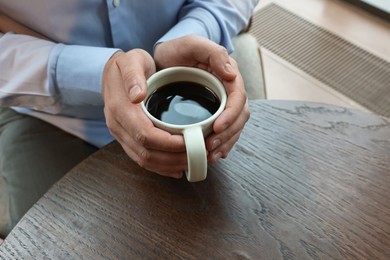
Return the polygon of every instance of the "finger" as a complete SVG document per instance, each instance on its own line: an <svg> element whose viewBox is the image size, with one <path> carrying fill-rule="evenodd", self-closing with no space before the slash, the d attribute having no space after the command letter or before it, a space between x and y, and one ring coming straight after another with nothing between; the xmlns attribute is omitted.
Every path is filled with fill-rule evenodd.
<svg viewBox="0 0 390 260"><path fill-rule="evenodd" d="M230 81L224 81L222 82L225 88L227 95L227 102L224 110L220 116L215 120L213 127L214 132L220 133L230 126L238 118L241 113L245 113L249 112L244 109L247 102L247 99L244 82L242 77L238 70L238 66L236 62L232 59L232 63L233 69L237 71L237 76L234 80Z"/></svg>
<svg viewBox="0 0 390 260"><path fill-rule="evenodd" d="M208 71L214 74L222 80L232 80L236 77L237 73L233 68L227 51L224 47L213 42L203 37L193 35L189 35L162 43L156 46L155 51L155 59L157 64L160 69L179 65L186 66L197 67Z"/></svg>
<svg viewBox="0 0 390 260"><path fill-rule="evenodd" d="M159 151L174 152L185 152L185 144L184 139L182 135L174 135L170 133L155 127L149 131L154 132L150 134L140 133L136 136L136 140L146 148L155 150Z"/></svg>
<svg viewBox="0 0 390 260"><path fill-rule="evenodd" d="M213 73L222 80L233 80L237 75L237 71L233 67L228 52L224 47L209 40L201 37L194 36L189 39L191 47L192 60L196 60L198 63L198 67L203 67L204 70L204 65L208 65L208 71Z"/></svg>
<svg viewBox="0 0 390 260"><path fill-rule="evenodd" d="M107 63L104 72L102 83L103 83L102 94L106 106L111 104L115 105L122 100L126 102L128 98L126 97L125 92L123 85L122 79L117 61L122 55L126 55L122 52L116 52L110 59Z"/></svg>
<svg viewBox="0 0 390 260"><path fill-rule="evenodd" d="M173 153L157 151L155 150L141 149L133 150L135 151L138 162L142 167L160 172L164 169L171 172L180 171L186 170L187 166L187 157L185 152L179 153Z"/></svg>
<svg viewBox="0 0 390 260"><path fill-rule="evenodd" d="M245 85L241 74L239 70L237 62L233 59L234 58L229 57L229 62L230 60L229 66L230 64L230 69L234 72L236 76L232 79L221 79L223 83L228 94L235 91L239 91L243 93L245 93Z"/></svg>
<svg viewBox="0 0 390 260"><path fill-rule="evenodd" d="M181 173L187 169L186 157L185 153L181 154L177 154L173 153L172 154L162 153L150 151L146 151L140 152L140 150L124 145L123 147L125 151L139 166L148 170L164 176L177 177L177 175L181 176Z"/></svg>
<svg viewBox="0 0 390 260"><path fill-rule="evenodd" d="M175 135L154 126L150 120L141 109L140 105L131 104L129 108L127 113L117 113L117 123L122 127L123 131L127 136L124 141L131 143L136 143L137 146L144 147L150 149L167 152L185 152L185 144L184 139L182 135Z"/></svg>
<svg viewBox="0 0 390 260"><path fill-rule="evenodd" d="M221 46L216 44L216 45L210 54L209 59L210 67L212 72L218 76L221 80L225 80L229 81L235 79L238 73L237 72L233 67L231 60L227 51L224 47Z"/></svg>
<svg viewBox="0 0 390 260"><path fill-rule="evenodd" d="M215 133L209 136L206 140L206 147L209 152L213 152L216 149L221 145L225 143L238 133L242 131L243 127L248 120L250 116L249 106L245 104L244 110L234 122L233 124L228 127L223 131L217 134Z"/></svg>
<svg viewBox="0 0 390 260"><path fill-rule="evenodd" d="M245 108L246 96L236 92L229 95L225 109L221 114L216 120L213 125L213 129L216 134L222 133L224 131L228 128L233 124L234 124L237 119L242 114L247 118L249 118L249 112L250 111Z"/></svg>
<svg viewBox="0 0 390 260"><path fill-rule="evenodd" d="M139 49L135 49L125 54L120 56L117 61L117 64L120 70L124 85L125 89L128 94L130 101L134 103L139 103L145 98L147 86L146 85L146 80L149 76L155 72L155 68L154 61L148 53L143 50Z"/></svg>
<svg viewBox="0 0 390 260"><path fill-rule="evenodd" d="M187 158L185 152L164 152L153 150L148 149L144 147L140 146L132 140L129 142L128 140L130 136L122 134L126 132L118 122L114 120L109 120L111 126L110 130L112 134L121 145L130 158L132 158L137 164L146 169L157 173L166 176L176 175L187 169Z"/></svg>
<svg viewBox="0 0 390 260"><path fill-rule="evenodd" d="M216 163L219 159L223 158L227 158L228 155L231 150L234 146L234 145L238 140L240 136L241 132L242 131L239 131L226 142L224 143L216 149L208 154L208 161L211 163Z"/></svg>

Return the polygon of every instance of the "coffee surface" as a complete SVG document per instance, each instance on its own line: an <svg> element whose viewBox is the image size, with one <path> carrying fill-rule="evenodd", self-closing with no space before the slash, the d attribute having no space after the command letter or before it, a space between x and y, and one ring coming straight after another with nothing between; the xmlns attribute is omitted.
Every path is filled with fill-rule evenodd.
<svg viewBox="0 0 390 260"><path fill-rule="evenodd" d="M212 90L200 84L191 82L186 82L176 82L165 85L156 90L155 92L150 95L146 102L146 107L150 114L161 121L172 124L181 125L194 124L202 121L210 117L217 111L220 106L220 100Z"/></svg>

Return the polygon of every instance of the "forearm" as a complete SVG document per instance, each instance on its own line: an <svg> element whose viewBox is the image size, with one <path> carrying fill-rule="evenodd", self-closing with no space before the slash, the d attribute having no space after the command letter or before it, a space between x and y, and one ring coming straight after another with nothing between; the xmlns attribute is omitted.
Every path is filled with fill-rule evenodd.
<svg viewBox="0 0 390 260"><path fill-rule="evenodd" d="M238 1L234 0L222 0L218 1L202 0L194 1L184 6L180 14L178 23L158 41L158 43L188 35L193 34L204 37L224 46L230 53L233 49L231 39L246 27L255 7L259 0L242 0Z"/></svg>

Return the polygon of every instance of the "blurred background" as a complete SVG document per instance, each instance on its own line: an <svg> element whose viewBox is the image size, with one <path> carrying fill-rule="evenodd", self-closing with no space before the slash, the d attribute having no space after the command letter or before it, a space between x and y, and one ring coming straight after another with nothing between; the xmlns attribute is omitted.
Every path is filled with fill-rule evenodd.
<svg viewBox="0 0 390 260"><path fill-rule="evenodd" d="M255 11L253 25L250 32L255 35L260 45L266 89L268 99L285 99L314 101L367 110L390 117L390 0L369 0L365 1L351 0L261 0Z"/></svg>

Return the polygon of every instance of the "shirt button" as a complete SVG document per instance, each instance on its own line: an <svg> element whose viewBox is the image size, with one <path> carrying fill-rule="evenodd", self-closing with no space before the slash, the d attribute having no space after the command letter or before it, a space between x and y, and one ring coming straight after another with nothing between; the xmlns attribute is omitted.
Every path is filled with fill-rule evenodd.
<svg viewBox="0 0 390 260"><path fill-rule="evenodd" d="M112 3L115 8L119 6L120 4L120 0L112 0Z"/></svg>

